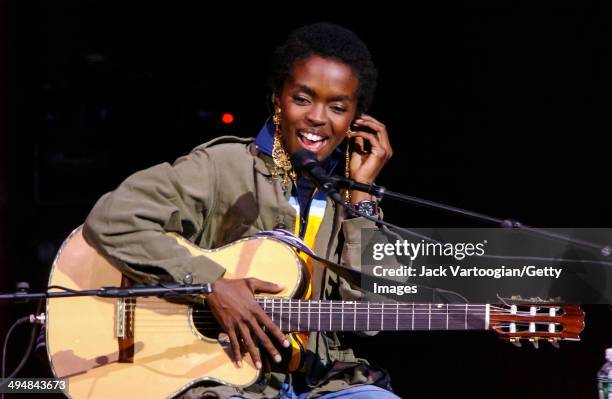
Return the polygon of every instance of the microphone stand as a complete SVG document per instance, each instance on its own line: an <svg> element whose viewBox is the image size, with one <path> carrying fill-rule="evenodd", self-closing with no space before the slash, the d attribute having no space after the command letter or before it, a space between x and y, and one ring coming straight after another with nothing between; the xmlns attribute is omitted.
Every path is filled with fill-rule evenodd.
<svg viewBox="0 0 612 399"><path fill-rule="evenodd" d="M10 294L0 294L0 302L4 301L13 302L25 302L35 299L49 298L70 297L93 296L108 298L140 297L155 296L164 298L188 295L205 294L210 294L212 290L211 284L182 285L178 284L150 285L142 285L138 284L130 287L102 287L97 289L80 291L58 286L51 286L44 292L29 293L27 283L19 283L17 287L17 292ZM49 291L52 289L59 289L63 291Z"/></svg>
<svg viewBox="0 0 612 399"><path fill-rule="evenodd" d="M609 245L603 246L590 242L576 239L560 234L543 229L536 228L525 225L517 220L509 219L503 219L472 211L412 196L388 190L381 186L359 183L349 178L334 175L329 177L334 184L341 188L360 191L373 195L379 199L387 198L415 205L441 210L453 214L458 215L482 222L491 223L503 228L510 228L548 239L566 242L591 251L595 250L601 257L609 257L612 253L612 249Z"/></svg>

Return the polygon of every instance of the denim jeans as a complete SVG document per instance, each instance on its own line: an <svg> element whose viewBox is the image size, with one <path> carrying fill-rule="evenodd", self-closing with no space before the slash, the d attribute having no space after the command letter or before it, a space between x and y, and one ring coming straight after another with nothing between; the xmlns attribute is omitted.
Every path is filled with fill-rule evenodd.
<svg viewBox="0 0 612 399"><path fill-rule="evenodd" d="M373 385L363 385L349 388L323 395L318 399L399 399L399 397L388 391ZM285 384L281 390L281 393L278 399L303 399L307 397L308 393L304 393L297 395L293 390L293 388ZM241 399L237 396L234 396L229 399Z"/></svg>

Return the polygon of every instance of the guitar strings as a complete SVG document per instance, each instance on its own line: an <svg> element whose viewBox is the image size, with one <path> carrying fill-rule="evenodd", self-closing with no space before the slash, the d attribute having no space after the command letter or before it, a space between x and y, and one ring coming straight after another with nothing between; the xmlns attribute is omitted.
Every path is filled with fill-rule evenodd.
<svg viewBox="0 0 612 399"><path fill-rule="evenodd" d="M368 310L367 306L351 309L323 308L314 311L306 309L299 312L294 309L285 308L268 314L272 319L281 317L276 323L289 323L289 319L297 324L309 323L301 320L302 315L307 316L311 323L343 323L341 319L337 318L332 319L332 315L344 314L344 323L350 326L351 322L361 322L370 318L373 325L380 323L407 322L416 324L423 323L429 324L448 321L455 324L464 323L483 322L487 312L483 310L484 305L480 306L480 311L465 312L465 305L457 305L462 309L454 309L434 308L417 310L416 305L414 309L408 304L409 309L402 309L412 311L396 311L398 307L390 308L385 312L383 307L369 307L369 314L364 312L354 313L359 310ZM196 325L208 324L219 325L211 310L207 309L197 310L191 310L191 318ZM141 314L136 314L134 319L140 322L160 323L173 322L189 325L189 321L181 320L161 320L157 317L147 317ZM489 316L503 316L509 313L508 309L503 308L491 307ZM175 306L169 310L174 310L173 314L179 316L189 316L190 312L183 308L179 309ZM527 321L515 320L515 325L529 325ZM515 313L514 316L533 316L527 313L520 314ZM536 322L544 325L554 323L549 321ZM160 308L141 307L146 310L155 310ZM300 320L294 320L297 313ZM168 310L168 306L163 309Z"/></svg>
<svg viewBox="0 0 612 399"><path fill-rule="evenodd" d="M296 308L320 307L323 310L330 307L335 310L339 307L347 310L358 309L356 310L375 309L391 309L404 308L429 310L437 312L452 308L458 309L464 312L466 308L471 309L486 308L486 304L440 304L392 303L379 303L358 302L344 303L331 300L324 302L318 301L276 299L267 301L262 305L270 305L270 308L275 307L291 308L292 310ZM169 309L169 310L190 307L194 312L211 311L194 307L205 305L191 304L173 304L159 300L144 300L140 299L136 302L125 302L124 307L135 307L139 306L144 308ZM489 309L508 313L512 310L496 305L489 305ZM516 314L531 314L527 311L517 311ZM550 308L553 305L545 305ZM262 306L261 301L257 301ZM146 306L151 304L156 306Z"/></svg>
<svg viewBox="0 0 612 399"><path fill-rule="evenodd" d="M191 318L195 321L208 320L216 320L212 315L208 317L202 316L196 318ZM480 314L478 315L471 315L468 320L476 319L480 320L484 320L485 314ZM446 315L432 315L432 319L444 320L446 319ZM137 317L137 320L145 320L156 321L159 319L154 317L150 318ZM387 317L383 320L395 320L395 315L382 315ZM459 320L465 320L462 314L461 317L454 317L449 319L454 321ZM367 319L367 315L361 315L362 317L357 317L356 320ZM310 320L320 320L315 315L311 315ZM353 317L345 317L345 321L356 319ZM322 316L326 316L326 320L329 320L329 313L327 314L322 314ZM283 315L282 320L289 320L289 317ZM373 319L371 314L370 317L373 320L381 320L377 317ZM400 320L410 320L409 318L405 318L401 317ZM429 320L429 318L421 318L418 320ZM338 320L340 323L340 318L335 318L331 320ZM300 319L309 320L306 318L300 317ZM407 316L412 316L412 314L404 314ZM176 321L182 322L185 320L177 320ZM291 318L291 320L295 320L298 318ZM417 316L426 316L424 315L414 315ZM549 323L543 321L540 323ZM381 316L381 313L377 314ZM158 321L164 321L163 319ZM170 321L175 321L173 320L167 320Z"/></svg>
<svg viewBox="0 0 612 399"><path fill-rule="evenodd" d="M364 315L370 314L371 315L385 314L393 315L397 314L404 315L430 315L445 315L449 314L458 315L486 314L486 311L473 311L469 312L461 311L419 311L397 311L393 309L386 310L381 308L358 308L356 309L325 309L315 310L301 309L298 313L298 309L285 309L276 311L267 310L265 314L341 314L346 314L348 315L356 313ZM190 314L194 316L214 313L210 310L198 310L190 312L186 310L177 309L171 314ZM159 308L141 307L141 310L158 311ZM497 312L493 311L488 313L498 315L507 315L510 313L504 312ZM528 314L511 314L509 315L518 316L533 316Z"/></svg>
<svg viewBox="0 0 612 399"><path fill-rule="evenodd" d="M335 310L342 308L347 311L355 309L359 310L376 309L387 309L391 310L400 309L416 309L427 310L431 309L432 312L444 311L447 309L459 310L465 313L466 305L460 305L454 304L444 305L432 304L432 306L425 304L414 304L407 303L397 305L393 303L386 304L376 303L360 302L356 305L352 304L335 302L303 301L297 302L273 302L269 306L261 307L265 310L272 307L285 308L290 308L293 310L310 308L314 307L323 310L331 308ZM186 307L190 307L193 312L210 311L206 309L199 309L196 307L204 305L193 305L164 304L162 301L139 301L135 303L126 303L122 306L129 307L141 307L149 309L155 309L182 310ZM467 309L472 311L475 309L486 308L487 305L467 305ZM493 305L489 305L489 309L510 312L510 310L505 308ZM146 306L151 304L155 306Z"/></svg>
<svg viewBox="0 0 612 399"><path fill-rule="evenodd" d="M459 330L480 329L481 323L468 323L467 327L460 326L457 324L450 325L446 329L444 324L432 324L421 321L422 322L399 324L397 328L392 328L394 324L383 326L384 331L403 330L433 330L437 331L452 330ZM341 328L340 323L332 323L331 330L326 328L328 324L319 326L315 325L311 325L309 330L303 323L295 324L294 328L290 328L284 321L281 330L285 331L285 326L287 327L286 331L296 332L305 331L358 331L377 330L378 325L372 325L367 328L363 326L359 328L355 328L349 324ZM180 326L177 324L144 324L136 323L135 328L136 331L151 328L175 328ZM200 322L193 325L197 328L220 327L217 323L212 323ZM506 329L510 329L510 323L496 323L496 328ZM523 322L519 323L515 323L515 328L527 328L530 323ZM191 329L192 325L188 323L181 323L185 329ZM538 331L545 334L548 331ZM516 333L524 332L528 332L519 330Z"/></svg>
<svg viewBox="0 0 612 399"><path fill-rule="evenodd" d="M315 315L320 314L327 315L332 314L337 315L342 314L349 315L353 314L364 315L387 315L391 316L398 315L429 315L433 316L460 315L486 315L487 311L473 311L468 313L459 311L449 311L423 312L419 311L411 312L402 311L398 312L389 310L384 312L382 309L374 309L370 308L368 313L365 308L355 310L351 309L342 311L338 309L337 310L321 309L320 311L312 310L310 312L305 309L299 312L295 310L270 311L265 313L269 315L276 314L288 315L309 314ZM158 309L145 307L140 310L146 310L160 313L163 315L190 315L188 311L178 310L171 313L167 311L163 312ZM528 314L513 314L505 312L497 312L493 311L488 313L493 316L503 316L508 315L520 317L538 317ZM192 318L203 317L206 315L212 315L213 311L204 310L191 312ZM541 315L541 317L551 317L549 316ZM554 316L558 318L563 316Z"/></svg>
<svg viewBox="0 0 612 399"><path fill-rule="evenodd" d="M279 309L274 311L270 308L262 309L268 313L281 313L286 314L309 313L314 314L318 313L349 314L356 312L367 314L383 314L387 312L390 314L450 314L476 314L480 312L486 313L485 309L476 310L472 309L467 312L463 309L444 309L440 308L424 309L419 309L415 308L412 312L412 308L406 309L386 307L348 307L343 308L335 307L328 307L314 308L305 306L300 308L296 307ZM212 310L206 309L181 309L174 307L148 306L140 304L125 306L131 310L139 308L145 310L158 311L167 313L186 314L205 314L212 313ZM519 312L512 314L510 310L499 308L490 308L489 314L509 314L519 316L534 316L527 312Z"/></svg>

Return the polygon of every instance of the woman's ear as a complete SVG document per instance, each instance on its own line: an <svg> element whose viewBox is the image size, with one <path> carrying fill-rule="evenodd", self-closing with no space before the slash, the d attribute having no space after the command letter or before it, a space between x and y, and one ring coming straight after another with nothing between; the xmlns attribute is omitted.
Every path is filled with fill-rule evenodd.
<svg viewBox="0 0 612 399"><path fill-rule="evenodd" d="M355 128L355 121L360 118L361 114L360 114L356 112L351 120L351 122L349 128L349 129L353 130L351 129Z"/></svg>
<svg viewBox="0 0 612 399"><path fill-rule="evenodd" d="M274 92L273 94L272 92L271 100L274 107L276 109L280 108L280 100L276 92Z"/></svg>

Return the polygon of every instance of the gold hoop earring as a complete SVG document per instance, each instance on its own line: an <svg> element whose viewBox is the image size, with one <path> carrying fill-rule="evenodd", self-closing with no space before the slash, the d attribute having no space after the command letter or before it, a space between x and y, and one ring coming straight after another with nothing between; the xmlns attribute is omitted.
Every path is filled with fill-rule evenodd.
<svg viewBox="0 0 612 399"><path fill-rule="evenodd" d="M349 176L350 156L350 141L354 133L350 128L349 128L346 133L347 139L347 144L345 154L345 177L348 178Z"/></svg>
<svg viewBox="0 0 612 399"><path fill-rule="evenodd" d="M275 113L273 116L273 123L276 127L275 130L273 144L272 155L274 166L272 173L273 178L280 178L282 179L281 183L283 191L287 191L289 189L291 182L296 183L297 175L293 169L289 156L283 145L280 126L281 116L281 112L280 108L276 108Z"/></svg>
<svg viewBox="0 0 612 399"><path fill-rule="evenodd" d="M350 178L350 161L351 157L350 152L350 141L354 133L350 128L346 131L347 141L345 155L345 178ZM350 191L347 188L345 191L345 199L346 203L350 203L351 199Z"/></svg>
<svg viewBox="0 0 612 399"><path fill-rule="evenodd" d="M276 129L279 129L280 124L281 120L281 111L280 107L276 107L275 110L275 112L273 116L273 124L275 125Z"/></svg>

